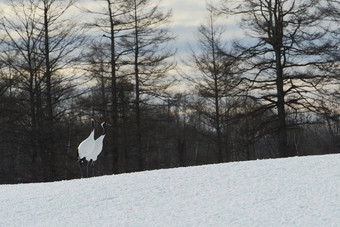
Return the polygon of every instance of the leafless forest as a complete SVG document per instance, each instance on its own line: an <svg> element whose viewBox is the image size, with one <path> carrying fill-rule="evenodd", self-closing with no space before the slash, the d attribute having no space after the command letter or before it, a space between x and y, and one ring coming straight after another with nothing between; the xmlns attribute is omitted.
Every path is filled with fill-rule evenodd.
<svg viewBox="0 0 340 227"><path fill-rule="evenodd" d="M248 160L334 153L340 153L340 92L340 0L241 0L237 1L219 0L207 5L205 22L197 28L196 43L188 47L189 58L183 59L175 48L176 38L168 29L172 18L171 9L165 10L152 0L93 0L92 7L88 7L80 1L70 0L7 0L2 6L0 19L0 183L40 182L79 178L80 174L77 164L77 147L91 132L91 118L96 120L96 138L101 134L100 123L105 120L108 124L103 150L96 162L96 175L114 174L155 169ZM223 39L229 28L222 23L232 17L240 17L240 26L247 36L233 41Z"/></svg>

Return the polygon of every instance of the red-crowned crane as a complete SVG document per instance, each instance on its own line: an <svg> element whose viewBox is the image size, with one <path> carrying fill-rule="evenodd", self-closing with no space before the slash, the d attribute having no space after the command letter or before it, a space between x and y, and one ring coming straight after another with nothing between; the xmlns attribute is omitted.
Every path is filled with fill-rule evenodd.
<svg viewBox="0 0 340 227"><path fill-rule="evenodd" d="M86 158L88 162L91 162L93 174L91 175L94 175L94 167L95 161L96 161L98 156L101 152L103 147L103 141L106 134L106 127L107 123L102 121L101 126L103 129L103 134L95 140L95 141L94 145L93 150Z"/></svg>
<svg viewBox="0 0 340 227"><path fill-rule="evenodd" d="M82 178L83 176L81 166L81 165L87 157L93 151L95 144L94 133L95 135L95 123L94 119L91 119L91 132L89 136L79 144L78 149L78 160L77 162L80 169L81 175ZM87 168L87 176L88 174L88 166Z"/></svg>

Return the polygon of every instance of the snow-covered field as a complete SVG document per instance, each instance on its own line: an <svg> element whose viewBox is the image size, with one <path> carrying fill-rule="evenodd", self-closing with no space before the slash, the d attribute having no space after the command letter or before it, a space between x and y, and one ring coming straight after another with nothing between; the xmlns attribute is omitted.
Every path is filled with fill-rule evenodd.
<svg viewBox="0 0 340 227"><path fill-rule="evenodd" d="M233 163L153 171L50 183L11 185L0 185L0 226L143 226L328 226L340 226L340 155L330 155Z"/></svg>

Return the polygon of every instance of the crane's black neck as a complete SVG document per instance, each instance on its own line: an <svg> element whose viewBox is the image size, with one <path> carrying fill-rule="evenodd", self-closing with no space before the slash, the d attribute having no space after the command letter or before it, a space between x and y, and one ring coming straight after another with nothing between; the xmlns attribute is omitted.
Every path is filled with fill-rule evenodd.
<svg viewBox="0 0 340 227"><path fill-rule="evenodd" d="M91 131L93 131L95 127L95 123L94 119L91 119Z"/></svg>
<svg viewBox="0 0 340 227"><path fill-rule="evenodd" d="M106 123L104 123L106 122L102 123L103 133L104 136L106 133Z"/></svg>

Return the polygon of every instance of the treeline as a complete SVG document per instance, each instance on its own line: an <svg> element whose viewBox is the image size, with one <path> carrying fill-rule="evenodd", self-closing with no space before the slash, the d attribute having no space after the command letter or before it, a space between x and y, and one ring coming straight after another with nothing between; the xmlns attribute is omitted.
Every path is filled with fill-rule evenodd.
<svg viewBox="0 0 340 227"><path fill-rule="evenodd" d="M0 183L35 182L79 178L80 174L77 164L77 148L80 142L89 135L91 128L90 118L96 119L96 138L102 133L99 124L103 120L110 124L104 143L104 148L96 163L96 175L113 174L146 170L213 163L331 153L337 153L340 149L338 104L339 98L340 23L339 2L327 0L303 0L299 1L283 0L244 0L238 4L223 0L207 5L207 19L197 30L197 43L189 47L192 56L177 65L175 60L180 58L173 46L177 39L167 29L171 23L171 10L165 10L152 0L105 0L88 2L87 9L81 1L37 0L7 0L2 6L0 29ZM238 17L244 34L238 41L226 41L225 36L228 32L227 17ZM182 65L191 70L181 70Z"/></svg>

